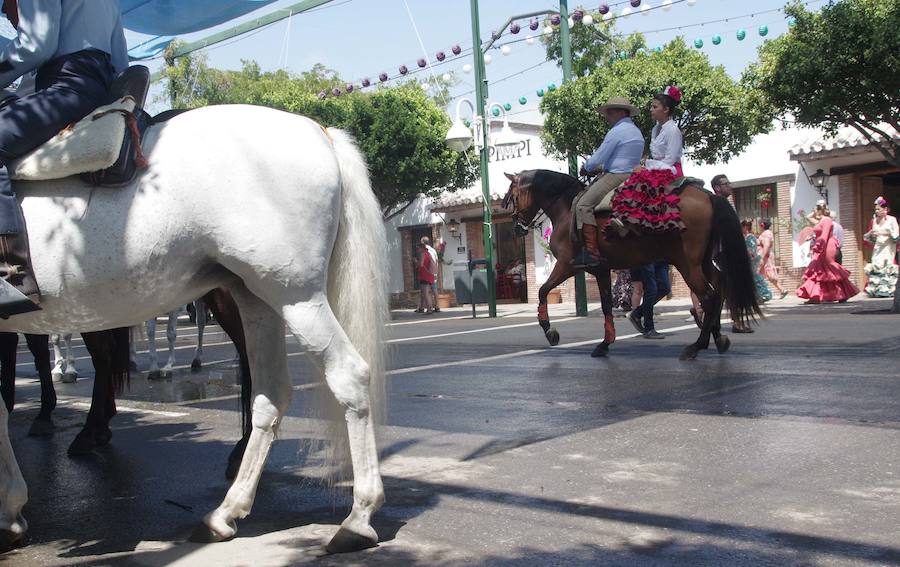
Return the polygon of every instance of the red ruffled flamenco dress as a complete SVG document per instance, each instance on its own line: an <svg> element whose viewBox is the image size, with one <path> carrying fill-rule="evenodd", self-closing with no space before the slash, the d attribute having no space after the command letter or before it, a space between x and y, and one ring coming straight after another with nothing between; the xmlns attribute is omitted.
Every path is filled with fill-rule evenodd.
<svg viewBox="0 0 900 567"><path fill-rule="evenodd" d="M850 272L836 262L837 241L833 233L833 223L830 217L824 216L814 228L815 242L811 250L815 255L805 270L801 286L797 289L796 293L801 299L805 299L812 303L835 302L843 302L860 292L849 279Z"/></svg>
<svg viewBox="0 0 900 567"><path fill-rule="evenodd" d="M668 169L643 169L631 175L615 194L611 204L612 212L611 217L619 219L624 225L633 227L637 233L645 234L672 231L684 231L685 227L680 214L680 190L673 190L669 185L677 178L683 175L680 163L675 163L675 173ZM613 230L607 230L607 236L617 236Z"/></svg>

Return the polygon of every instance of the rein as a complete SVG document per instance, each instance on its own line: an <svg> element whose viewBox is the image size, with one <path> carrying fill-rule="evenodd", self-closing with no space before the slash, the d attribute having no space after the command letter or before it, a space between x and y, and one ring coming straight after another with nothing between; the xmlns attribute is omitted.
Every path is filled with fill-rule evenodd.
<svg viewBox="0 0 900 567"><path fill-rule="evenodd" d="M535 216L530 223L526 224L520 220L518 216L519 212L516 196L510 195L507 199L512 202L514 208L512 217L516 225L516 228L521 232L520 236L526 235L528 231L550 217L546 210L550 208L567 193L561 190L546 206L540 208ZM586 183L579 178L579 180L586 185Z"/></svg>

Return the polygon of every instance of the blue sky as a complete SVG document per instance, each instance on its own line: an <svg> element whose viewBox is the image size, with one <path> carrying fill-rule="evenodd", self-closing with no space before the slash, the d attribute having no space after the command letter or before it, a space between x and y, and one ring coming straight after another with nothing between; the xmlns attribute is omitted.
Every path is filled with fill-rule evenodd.
<svg viewBox="0 0 900 567"><path fill-rule="evenodd" d="M416 60L423 56L414 23L430 59L439 49L449 54L454 43L466 48L472 45L469 0L349 0L335 0L325 6L271 26L263 30L206 50L211 65L220 68L239 68L241 59L255 59L265 71L283 67L299 73L318 62L336 70L346 79L357 81L365 77L375 79L382 70L394 76L401 64L417 70ZM768 25L768 38L777 37L788 29L782 12L760 13L784 7L785 0L696 0L694 5L676 0L670 10L654 9L646 15L638 13L616 19L622 32L645 31L648 45L664 44L680 34L692 43L695 38L704 38L704 49L713 64L723 65L734 78L756 57L756 49L764 39L757 32L760 25ZM512 103L515 111L534 107L538 101L535 90L562 81L561 70L551 63L539 65L545 59L540 43L519 42L511 46L512 52L506 57L496 50L491 51L493 62L487 66L491 101ZM481 35L485 37L509 17L519 13L558 8L558 3L551 0L480 0ZM473 75L463 73L463 64L472 61L470 55L434 68L436 73L454 72L462 81L451 94L457 95L473 89ZM263 13L293 4L297 0L282 0L256 13ZM188 40L200 39L222 27L182 38ZM570 2L570 11L582 5L595 9L601 2L585 4ZM616 15L629 3L610 2ZM746 29L746 39L739 42L734 35L738 29ZM722 43L715 47L710 40L715 33L722 37ZM524 107L517 102L522 95L529 100ZM818 9L824 2L811 2L811 8ZM655 8L662 0L644 2ZM533 33L525 27L518 37ZM157 60L150 65L156 68L162 64ZM739 17L756 12L756 17ZM696 25L723 19L727 21ZM138 37L130 34L129 41Z"/></svg>

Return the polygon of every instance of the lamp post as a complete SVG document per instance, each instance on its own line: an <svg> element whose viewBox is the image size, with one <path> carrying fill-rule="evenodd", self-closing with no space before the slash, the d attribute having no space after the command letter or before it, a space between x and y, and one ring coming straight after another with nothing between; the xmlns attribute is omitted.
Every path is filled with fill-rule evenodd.
<svg viewBox="0 0 900 567"><path fill-rule="evenodd" d="M473 43L475 86L475 102L474 106L476 137L480 139L480 172L483 202L483 236L487 274L489 317L496 317L496 286L493 257L492 218L491 199L489 181L489 127L485 127L485 105L488 92L484 58L486 52L511 22L518 19L553 14L550 9L512 16L498 30L498 34L482 46L481 39L478 0L470 0L471 20ZM571 53L568 34L566 0L561 0L561 19L561 25L566 31L563 42L563 60L568 62L571 74ZM447 139L448 146L459 138L451 139L449 132ZM457 116L457 122L451 130L462 124ZM503 130L498 140L503 137ZM581 277L583 283L584 279L583 273ZM509 127L506 123L504 130Z"/></svg>

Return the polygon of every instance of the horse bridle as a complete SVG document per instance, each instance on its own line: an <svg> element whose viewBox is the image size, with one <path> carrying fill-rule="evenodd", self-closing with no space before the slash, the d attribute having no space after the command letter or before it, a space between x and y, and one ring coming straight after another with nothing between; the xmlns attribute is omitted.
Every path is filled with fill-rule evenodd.
<svg viewBox="0 0 900 567"><path fill-rule="evenodd" d="M511 202L513 206L513 212L511 216L514 224L514 232L515 236L521 238L527 235L529 231L537 225L543 223L549 216L546 210L552 207L565 193L560 191L550 202L547 206L539 209L530 223L526 223L520 218L517 199L512 188L506 196L502 204L506 210Z"/></svg>

